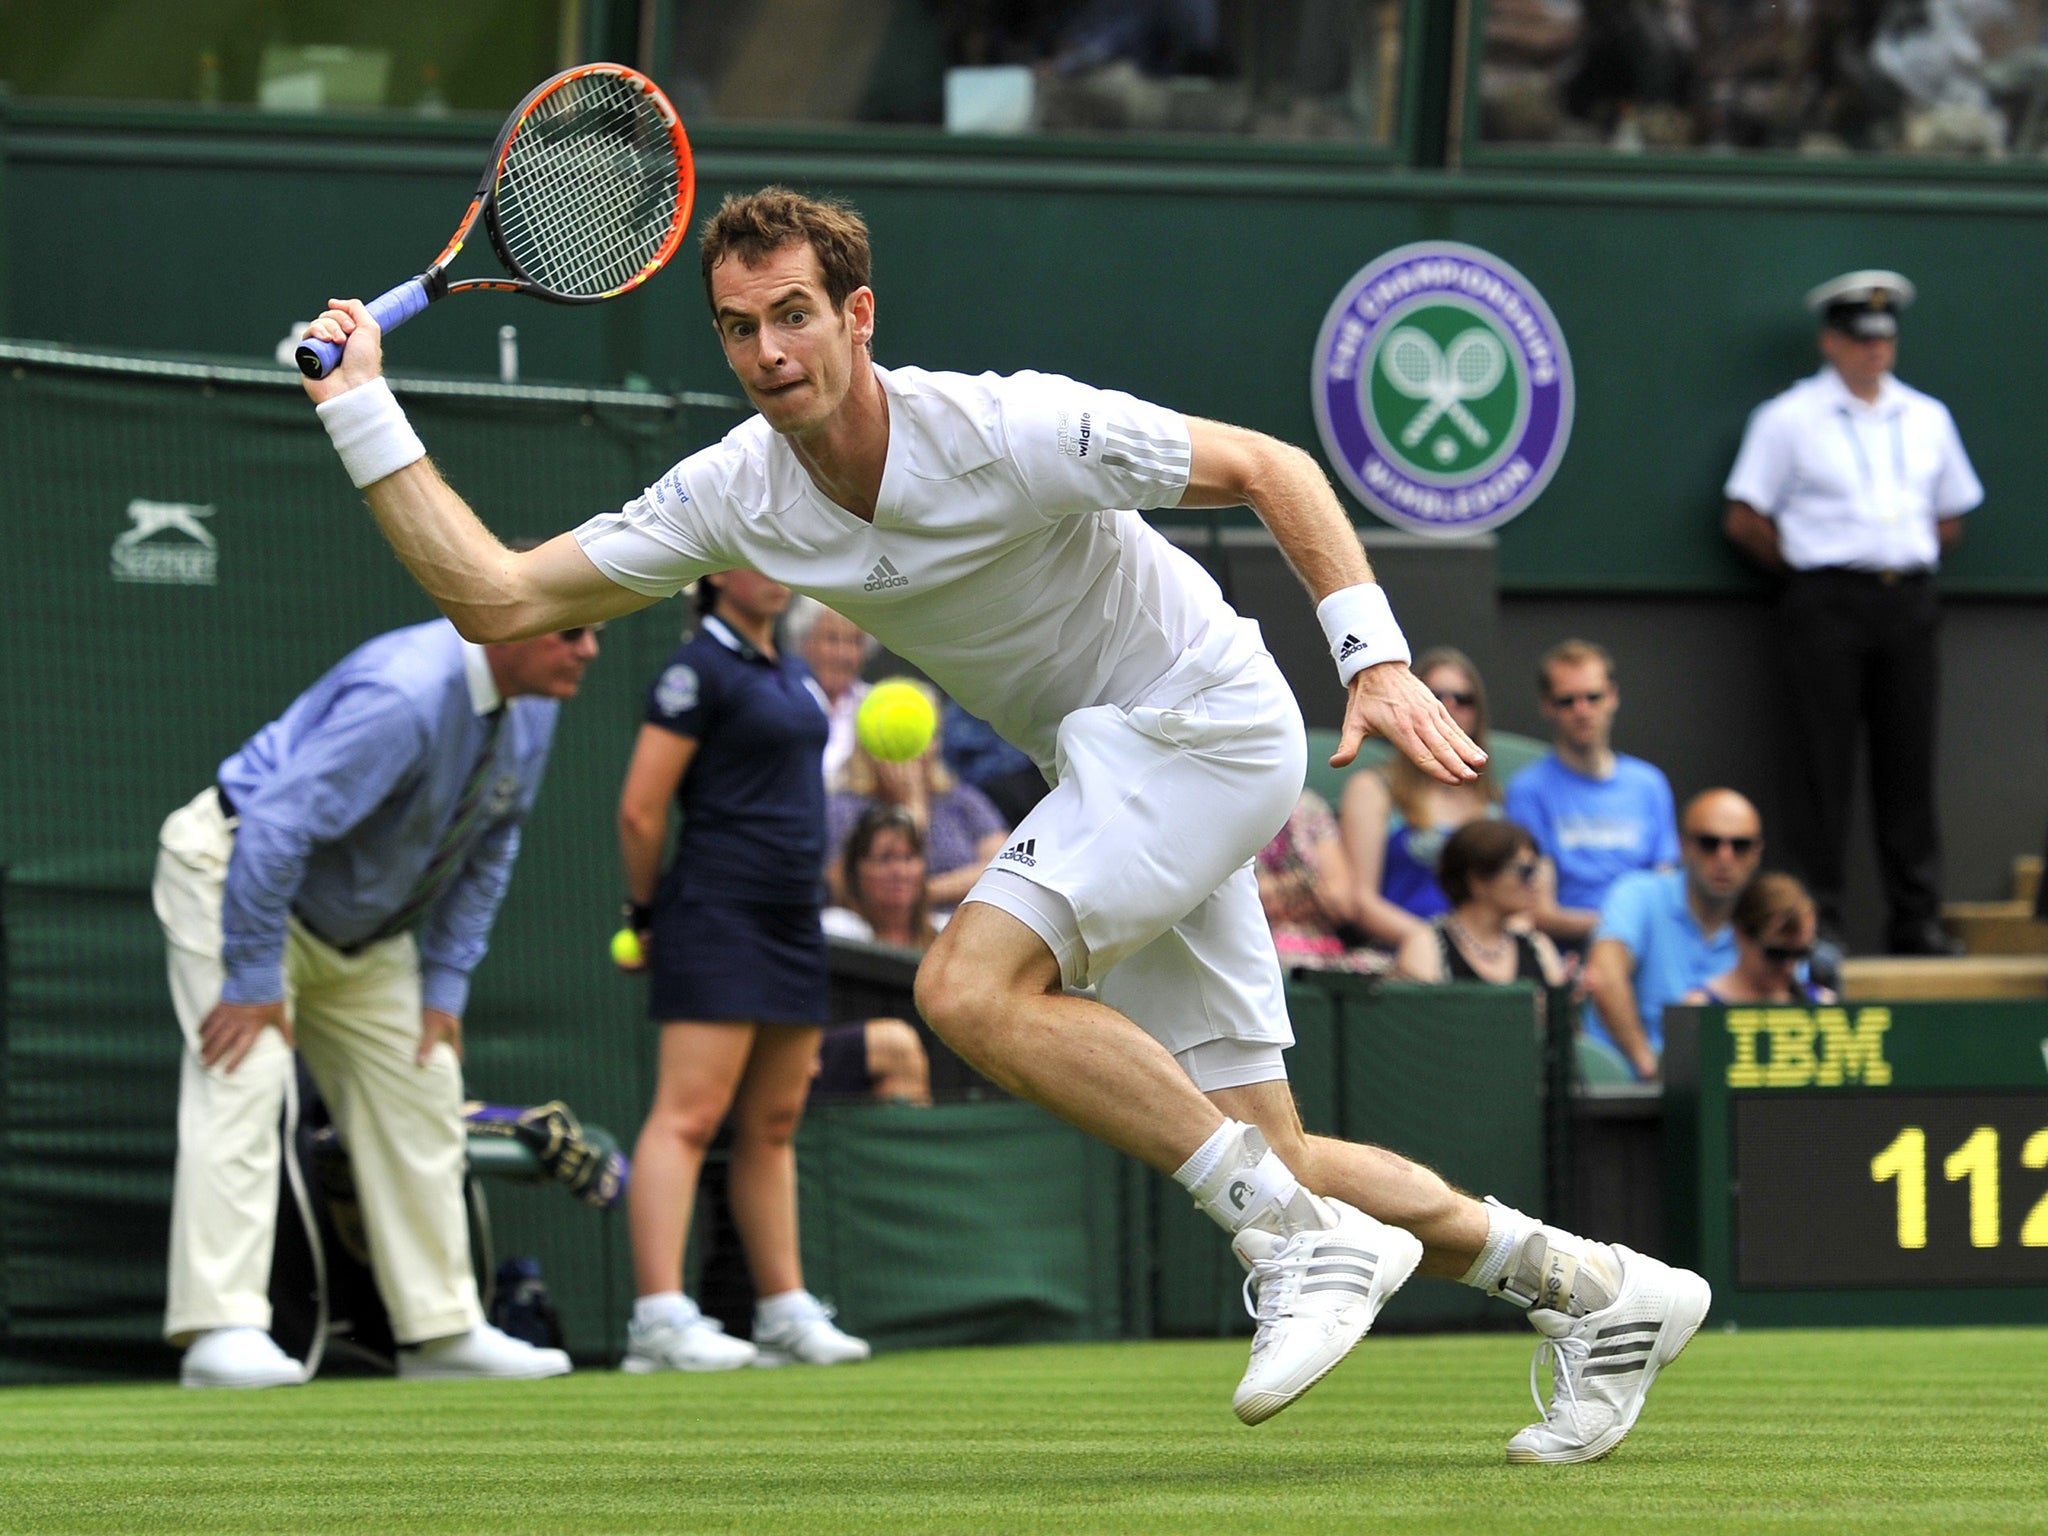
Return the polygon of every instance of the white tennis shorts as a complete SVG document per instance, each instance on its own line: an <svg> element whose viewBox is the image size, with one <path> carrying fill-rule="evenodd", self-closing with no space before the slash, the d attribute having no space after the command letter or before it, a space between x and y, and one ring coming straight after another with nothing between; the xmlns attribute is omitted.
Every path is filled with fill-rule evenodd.
<svg viewBox="0 0 2048 1536"><path fill-rule="evenodd" d="M1298 706L1272 658L1261 651L1232 678L1165 707L1096 706L1072 713L1058 728L1055 787L1023 820L966 898L1002 908L1034 930L1051 947L1069 987L1096 986L1103 1001L1130 1017L1175 1055L1204 1090L1284 1077L1279 1051L1294 1042L1286 1013L1281 969L1257 892L1252 858L1286 823L1302 790L1307 742Z"/></svg>

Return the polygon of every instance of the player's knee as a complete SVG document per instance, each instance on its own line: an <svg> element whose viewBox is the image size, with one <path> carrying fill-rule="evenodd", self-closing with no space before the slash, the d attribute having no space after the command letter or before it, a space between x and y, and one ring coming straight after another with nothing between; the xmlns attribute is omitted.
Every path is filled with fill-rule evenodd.
<svg viewBox="0 0 2048 1536"><path fill-rule="evenodd" d="M974 1038L986 1024L991 993L987 978L976 974L976 966L956 946L945 943L943 934L920 964L913 993L919 1013L942 1038L959 1048L963 1042Z"/></svg>

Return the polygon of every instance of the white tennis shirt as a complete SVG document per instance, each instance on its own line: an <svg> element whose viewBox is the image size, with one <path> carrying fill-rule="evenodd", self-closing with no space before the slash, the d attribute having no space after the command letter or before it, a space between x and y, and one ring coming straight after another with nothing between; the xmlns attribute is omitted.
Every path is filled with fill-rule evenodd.
<svg viewBox="0 0 2048 1536"><path fill-rule="evenodd" d="M1256 624L1234 613L1204 569L1148 526L1136 510L1177 505L1190 477L1190 433L1180 413L1052 374L976 375L875 368L887 400L891 433L874 522L859 519L821 493L785 442L757 415L676 466L620 511L591 518L574 535L607 578L633 591L664 598L702 574L743 566L816 598L858 624L1045 767L1052 765L1059 722L1081 707L1169 705L1232 675L1263 646Z"/></svg>
<svg viewBox="0 0 2048 1536"><path fill-rule="evenodd" d="M1967 512L1981 503L1984 495L1949 411L1940 401L1887 375L1876 401L1868 404L1852 394L1831 365L1757 407L1750 419L1724 494L1775 520L1785 561L1796 570L1841 566L1867 570L1929 570L1940 562L1935 521Z"/></svg>

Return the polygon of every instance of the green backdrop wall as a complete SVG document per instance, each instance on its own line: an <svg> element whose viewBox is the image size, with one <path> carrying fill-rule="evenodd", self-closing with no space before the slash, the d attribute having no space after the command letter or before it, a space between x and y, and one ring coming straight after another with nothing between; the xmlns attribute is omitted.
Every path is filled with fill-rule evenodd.
<svg viewBox="0 0 2048 1536"><path fill-rule="evenodd" d="M1718 536L1719 489L1749 408L1814 366L1812 336L1798 298L1812 283L1854 266L1893 265L1921 284L1904 343L1901 375L1951 402L1991 497L1946 580L1958 592L2048 592L2048 522L2033 515L2033 403L2048 385L2048 314L2035 294L2036 251L2048 226L2048 190L1979 181L1947 187L1773 176L1476 174L1227 161L1209 165L1125 161L1105 152L972 152L940 137L791 137L726 129L700 135L701 209L729 190L779 180L852 198L876 230L880 360L967 369L1051 368L1315 444L1307 385L1310 352L1326 307L1348 276L1381 251L1420 237L1464 240L1498 253L1534 280L1562 321L1577 368L1579 415L1567 461L1536 508L1501 532L1500 575L1507 591L1740 591L1750 581ZM335 292L370 292L412 272L439 246L472 181L492 125L297 123L289 133L252 116L174 117L15 106L0 181L8 251L4 324L16 336L266 357L287 326ZM529 376L614 383L635 372L666 388L729 389L687 259L640 294L590 312L497 297L462 299L420 321L392 349L396 366L488 374L496 367L496 326L517 323ZM635 487L612 481L587 494L615 501Z"/></svg>

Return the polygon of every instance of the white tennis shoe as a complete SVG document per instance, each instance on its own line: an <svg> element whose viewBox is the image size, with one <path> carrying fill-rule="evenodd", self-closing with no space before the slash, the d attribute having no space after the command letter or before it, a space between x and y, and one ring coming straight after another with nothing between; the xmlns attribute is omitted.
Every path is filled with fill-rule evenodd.
<svg viewBox="0 0 2048 1536"><path fill-rule="evenodd" d="M1249 1363L1232 1402L1238 1417L1247 1424L1260 1424L1284 1409L1318 1382L1362 1339L1384 1305L1412 1274L1424 1253L1421 1242L1405 1230L1385 1224L1340 1201L1328 1198L1323 1202L1339 1219L1330 1229L1299 1232L1286 1238L1257 1228L1246 1228L1233 1239L1233 1249L1249 1271L1244 1287L1247 1309L1257 1322Z"/></svg>
<svg viewBox="0 0 2048 1536"><path fill-rule="evenodd" d="M766 1368L794 1363L824 1365L859 1362L869 1358L872 1350L866 1341L845 1333L835 1325L833 1309L806 1293L793 1304L793 1314L773 1324L764 1324L757 1310L753 1336L758 1352L754 1365Z"/></svg>
<svg viewBox="0 0 2048 1536"><path fill-rule="evenodd" d="M1708 1315L1712 1289L1701 1276L1613 1244L1622 1265L1621 1291L1610 1305L1576 1320L1555 1310L1531 1310L1529 1320L1543 1336L1531 1365L1531 1391L1545 1418L1512 1436L1506 1457L1512 1463L1576 1463L1600 1459L1616 1448L1633 1428L1659 1370L1678 1356ZM1551 1401L1546 1406L1536 1385L1544 1358L1549 1357L1553 1374Z"/></svg>
<svg viewBox="0 0 2048 1536"><path fill-rule="evenodd" d="M744 1368L756 1362L756 1345L726 1335L720 1322L706 1317L687 1296L681 1313L646 1325L636 1320L628 1323L628 1348L619 1368L626 1373L646 1374L664 1371L707 1372Z"/></svg>
<svg viewBox="0 0 2048 1536"><path fill-rule="evenodd" d="M249 1326L216 1328L196 1336L184 1354L180 1369L181 1386L192 1389L253 1389L301 1385L307 1380L304 1365L286 1354L264 1330Z"/></svg>
<svg viewBox="0 0 2048 1536"><path fill-rule="evenodd" d="M472 1379L515 1380L538 1379L567 1374L573 1369L569 1356L561 1349L534 1346L481 1322L464 1333L399 1349L396 1374L407 1380L461 1380Z"/></svg>

